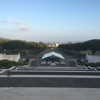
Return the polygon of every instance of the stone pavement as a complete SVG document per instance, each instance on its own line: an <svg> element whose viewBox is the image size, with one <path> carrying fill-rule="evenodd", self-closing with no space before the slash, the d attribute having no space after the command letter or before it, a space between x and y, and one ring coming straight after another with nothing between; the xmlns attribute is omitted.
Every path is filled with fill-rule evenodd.
<svg viewBox="0 0 100 100"><path fill-rule="evenodd" d="M0 100L100 100L100 87L99 89L95 88L0 88Z"/></svg>

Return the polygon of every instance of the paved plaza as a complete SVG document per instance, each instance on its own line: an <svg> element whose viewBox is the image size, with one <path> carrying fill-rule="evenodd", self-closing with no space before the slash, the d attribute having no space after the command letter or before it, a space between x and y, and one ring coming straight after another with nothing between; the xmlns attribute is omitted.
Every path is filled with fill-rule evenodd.
<svg viewBox="0 0 100 100"><path fill-rule="evenodd" d="M80 68L82 67L71 67L69 66L65 67L47 66L37 66L39 67L28 68L28 67L16 69L15 70L11 70L11 72L15 72L18 74L13 75L14 74L9 74L9 78L7 74L0 75L0 100L100 100L100 76L98 75L97 74L98 71L88 71L85 69ZM77 75L72 75L72 73L76 73L74 72L78 73L78 72L82 73L86 72L88 74L84 75L80 75L76 74ZM53 73L59 73L59 72L64 74L59 75L55 74L55 76ZM30 75L29 76L28 71L29 73L33 72L35 74ZM71 73L71 75L67 75L63 73L69 73L67 72ZM43 72L48 72L45 74L41 74ZM51 75L46 74L48 73L52 73ZM22 74L20 74L18 73L22 72ZM93 72L95 73L93 76ZM39 73L41 73L40 74L36 74ZM91 72L90 74L88 73ZM24 74L25 72L25 76Z"/></svg>
<svg viewBox="0 0 100 100"><path fill-rule="evenodd" d="M0 100L100 100L100 89L94 88L0 88Z"/></svg>

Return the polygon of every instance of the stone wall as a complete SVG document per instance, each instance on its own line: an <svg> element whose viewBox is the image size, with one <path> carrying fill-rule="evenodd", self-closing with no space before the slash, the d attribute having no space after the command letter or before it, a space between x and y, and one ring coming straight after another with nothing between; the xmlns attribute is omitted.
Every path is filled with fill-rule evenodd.
<svg viewBox="0 0 100 100"><path fill-rule="evenodd" d="M0 87L66 87L73 88L71 87L78 88L100 88L100 78L59 78L55 77L57 78L51 77L8 77L10 78L6 77L0 77Z"/></svg>

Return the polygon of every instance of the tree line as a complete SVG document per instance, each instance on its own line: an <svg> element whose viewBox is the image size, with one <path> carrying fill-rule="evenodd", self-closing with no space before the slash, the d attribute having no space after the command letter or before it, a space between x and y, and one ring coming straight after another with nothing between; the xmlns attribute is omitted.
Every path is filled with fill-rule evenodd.
<svg viewBox="0 0 100 100"><path fill-rule="evenodd" d="M98 39L92 39L94 40L89 40L81 43L69 44L62 44L57 47L60 48L68 50L72 51L70 50L75 51L79 53L81 52L79 51L83 51L90 50L91 51L93 55L98 51L100 50L100 40Z"/></svg>
<svg viewBox="0 0 100 100"><path fill-rule="evenodd" d="M19 51L24 50L27 54L28 56L29 52L31 54L35 52L36 51L46 48L46 45L42 42L37 42L39 43L35 42L29 42L18 40L11 40L9 41L3 41L1 42L0 40L0 49L1 51L8 50L12 51L12 52L16 51L21 52Z"/></svg>

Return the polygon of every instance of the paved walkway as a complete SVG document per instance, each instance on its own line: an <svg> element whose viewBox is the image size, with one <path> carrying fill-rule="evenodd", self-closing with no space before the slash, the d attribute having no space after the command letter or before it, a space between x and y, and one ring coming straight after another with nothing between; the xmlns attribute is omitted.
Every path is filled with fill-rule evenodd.
<svg viewBox="0 0 100 100"><path fill-rule="evenodd" d="M97 78L95 79L99 78L100 80L100 76L92 75L90 76L89 74L88 76L84 75L10 75L9 77L33 77L33 78L37 77L41 77L52 78L50 77L57 78ZM9 76L7 75L0 75L0 77L7 77Z"/></svg>
<svg viewBox="0 0 100 100"><path fill-rule="evenodd" d="M0 100L100 100L100 89L94 88L88 88L90 89L86 88L0 88Z"/></svg>
<svg viewBox="0 0 100 100"><path fill-rule="evenodd" d="M46 67L41 66L35 67L34 70L47 70L51 71L49 70L53 71L57 70L55 71L63 71L76 70L83 70L76 67L72 67L68 66L67 67L59 66L60 67L51 66L53 67L49 66L51 67L45 66Z"/></svg>

